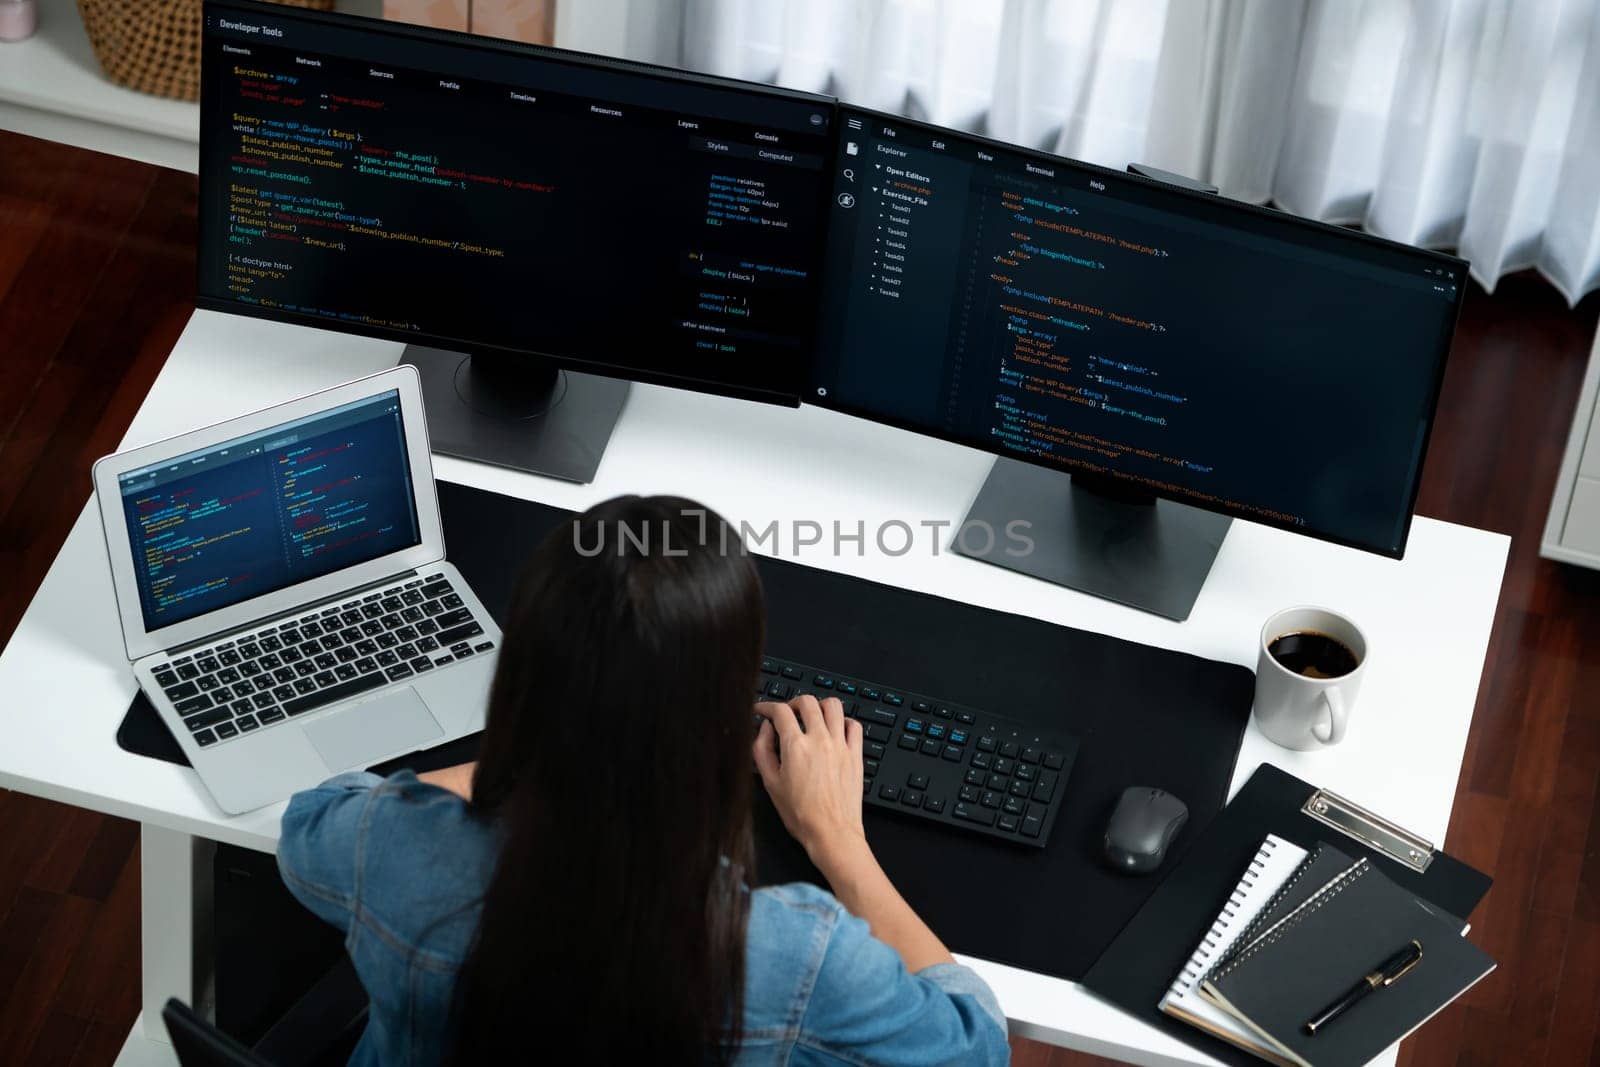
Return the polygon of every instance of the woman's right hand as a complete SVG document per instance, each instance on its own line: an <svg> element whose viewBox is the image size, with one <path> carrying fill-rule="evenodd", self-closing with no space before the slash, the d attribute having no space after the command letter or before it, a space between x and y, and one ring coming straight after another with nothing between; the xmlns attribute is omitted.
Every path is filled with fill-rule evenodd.
<svg viewBox="0 0 1600 1067"><path fill-rule="evenodd" d="M841 701L832 697L820 701L806 694L788 704L767 702L756 705L756 712L765 718L753 746L754 761L765 786L787 829L825 871L828 860L866 845L862 821L863 771L863 730L859 721L845 717Z"/></svg>

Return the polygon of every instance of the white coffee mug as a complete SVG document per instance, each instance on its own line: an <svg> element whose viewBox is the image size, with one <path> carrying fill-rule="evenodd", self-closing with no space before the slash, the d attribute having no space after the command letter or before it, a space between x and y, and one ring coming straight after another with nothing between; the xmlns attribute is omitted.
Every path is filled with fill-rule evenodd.
<svg viewBox="0 0 1600 1067"><path fill-rule="evenodd" d="M1269 740L1291 750L1310 751L1340 743L1346 734L1350 712L1357 695L1368 656L1368 645L1360 629L1350 619L1330 610L1309 606L1301 606L1280 611L1268 619L1260 634L1254 713L1258 727ZM1356 665L1351 672L1332 678L1311 677L1291 670L1275 660L1268 647L1277 639L1289 634L1311 632L1324 634L1345 645L1355 655Z"/></svg>

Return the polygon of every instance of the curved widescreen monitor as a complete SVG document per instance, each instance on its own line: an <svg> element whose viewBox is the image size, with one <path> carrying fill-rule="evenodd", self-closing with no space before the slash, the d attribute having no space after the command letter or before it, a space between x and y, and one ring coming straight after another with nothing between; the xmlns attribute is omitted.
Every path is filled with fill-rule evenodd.
<svg viewBox="0 0 1600 1067"><path fill-rule="evenodd" d="M793 404L802 388L812 347L834 104L826 98L436 30L260 4L211 1L203 9L199 306L475 353L533 353L575 369Z"/></svg>
<svg viewBox="0 0 1600 1067"><path fill-rule="evenodd" d="M808 401L1187 504L1395 557L1403 555L1426 445L1465 278L1463 261L1266 209L896 118L847 108L840 110L822 323Z"/></svg>

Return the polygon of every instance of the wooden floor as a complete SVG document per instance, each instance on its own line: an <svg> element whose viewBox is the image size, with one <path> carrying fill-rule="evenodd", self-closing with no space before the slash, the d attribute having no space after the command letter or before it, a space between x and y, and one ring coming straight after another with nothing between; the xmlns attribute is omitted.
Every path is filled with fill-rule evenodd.
<svg viewBox="0 0 1600 1067"><path fill-rule="evenodd" d="M1506 280L1493 298L1474 288L1467 299L1425 472L1419 513L1512 534L1513 547L1447 843L1454 854L1494 874L1495 886L1474 917L1474 937L1501 962L1500 969L1402 1049L1402 1066L1600 1063L1600 575L1539 560L1537 545L1600 301L1594 295L1573 312L1537 277ZM0 133L0 576L0 642L9 636L88 495L91 460L114 448L187 319L193 293L196 196L193 177ZM124 821L0 791L0 1064L110 1064L138 1010L138 864L136 827ZM1103 1061L1018 1040L1014 1060L1024 1067L1074 1067Z"/></svg>

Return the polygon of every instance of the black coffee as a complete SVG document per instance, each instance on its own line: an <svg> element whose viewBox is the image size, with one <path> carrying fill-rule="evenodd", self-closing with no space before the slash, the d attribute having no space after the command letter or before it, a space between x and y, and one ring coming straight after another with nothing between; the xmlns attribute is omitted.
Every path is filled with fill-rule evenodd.
<svg viewBox="0 0 1600 1067"><path fill-rule="evenodd" d="M1276 661L1290 671L1311 678L1337 678L1352 672L1358 665L1357 656L1345 644L1326 634L1314 631L1298 631L1277 637L1268 646L1268 651Z"/></svg>

